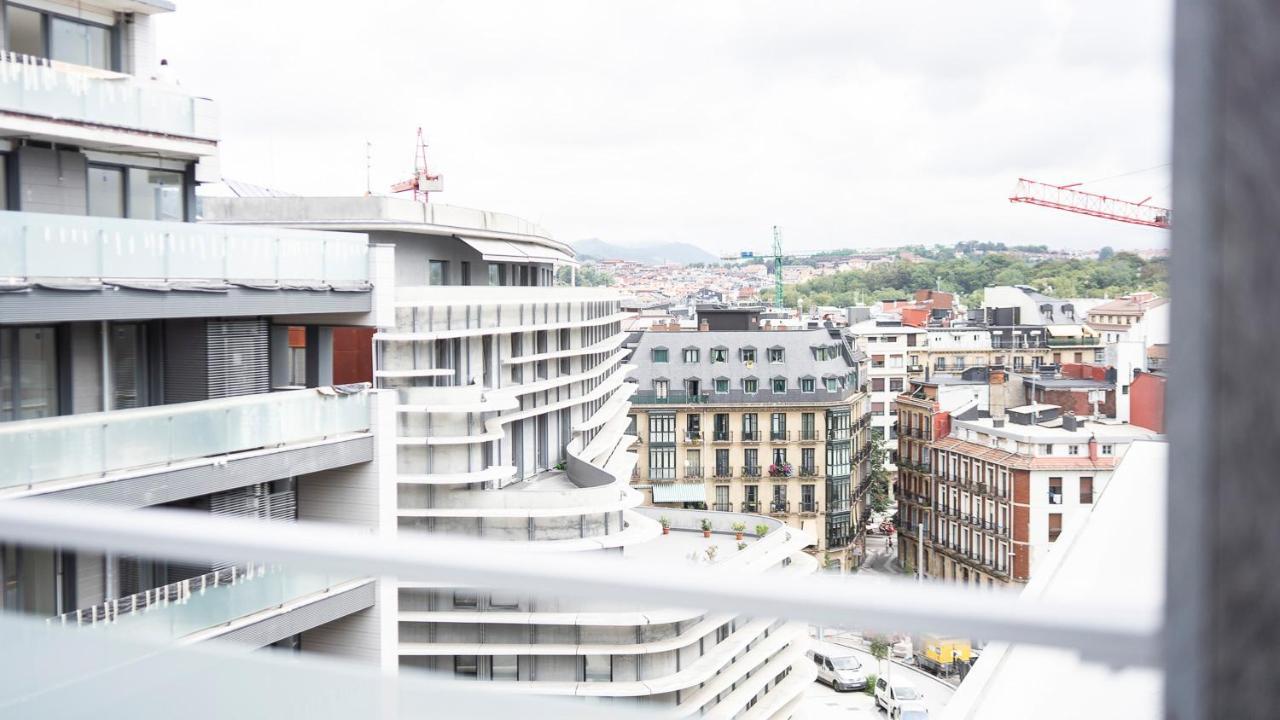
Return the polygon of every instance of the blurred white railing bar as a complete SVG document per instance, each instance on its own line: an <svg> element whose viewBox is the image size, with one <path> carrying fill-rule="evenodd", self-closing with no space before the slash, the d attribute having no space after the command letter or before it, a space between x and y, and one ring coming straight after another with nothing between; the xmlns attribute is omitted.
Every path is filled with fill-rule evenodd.
<svg viewBox="0 0 1280 720"><path fill-rule="evenodd" d="M82 505L36 500L0 505L0 537L9 541L153 555L158 547L173 559L198 560L220 557L249 557L332 573L397 576L401 581L416 580L545 592L619 602L702 608L756 617L782 617L829 626L848 625L893 632L947 632L972 637L1073 648L1088 658L1116 665L1158 666L1161 661L1160 608L1098 603L1091 598L1055 603L1022 601L1010 593L974 593L971 589L814 576L781 583L760 583L760 576L711 573L697 565L646 565L633 561L622 564L601 558L515 550L509 544L380 536L331 525L266 525L252 521L204 517L178 511L133 512L105 509L86 514Z"/></svg>

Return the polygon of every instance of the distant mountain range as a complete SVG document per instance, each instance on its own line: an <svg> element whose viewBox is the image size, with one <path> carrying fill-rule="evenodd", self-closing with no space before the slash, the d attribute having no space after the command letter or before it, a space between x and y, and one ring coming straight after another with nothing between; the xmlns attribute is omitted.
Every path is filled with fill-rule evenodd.
<svg viewBox="0 0 1280 720"><path fill-rule="evenodd" d="M694 245L683 243L669 243L631 247L617 245L593 238L571 243L580 259L606 260L611 259L634 261L647 264L711 262L716 262L719 258Z"/></svg>

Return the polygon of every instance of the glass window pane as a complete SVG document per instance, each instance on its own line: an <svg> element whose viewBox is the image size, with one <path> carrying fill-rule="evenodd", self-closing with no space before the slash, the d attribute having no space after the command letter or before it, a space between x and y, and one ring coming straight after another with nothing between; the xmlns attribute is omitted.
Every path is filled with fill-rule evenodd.
<svg viewBox="0 0 1280 720"><path fill-rule="evenodd" d="M138 219L180 221L184 220L184 186L182 174L177 172L135 168L130 168L128 188L129 198L128 217Z"/></svg>
<svg viewBox="0 0 1280 720"><path fill-rule="evenodd" d="M110 70L110 52L109 29L99 26L91 25L59 17L50 17L51 59L59 61Z"/></svg>
<svg viewBox="0 0 1280 720"><path fill-rule="evenodd" d="M134 408L147 406L147 385L145 365L145 326L131 323L112 325L110 337L111 388L112 409Z"/></svg>
<svg viewBox="0 0 1280 720"><path fill-rule="evenodd" d="M17 334L18 370L18 408L17 419L49 417L57 414L57 379L54 329L49 327L18 328Z"/></svg>
<svg viewBox="0 0 1280 720"><path fill-rule="evenodd" d="M90 166L88 170L88 214L94 216L123 218L125 213L124 188L124 177L122 168Z"/></svg>
<svg viewBox="0 0 1280 720"><path fill-rule="evenodd" d="M8 49L17 53L39 57L47 57L44 46L41 14L36 11L10 5L7 9L8 33Z"/></svg>

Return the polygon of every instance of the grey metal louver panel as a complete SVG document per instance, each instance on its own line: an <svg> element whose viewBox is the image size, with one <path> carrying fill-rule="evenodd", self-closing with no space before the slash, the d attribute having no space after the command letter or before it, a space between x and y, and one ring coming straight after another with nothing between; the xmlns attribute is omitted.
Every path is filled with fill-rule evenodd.
<svg viewBox="0 0 1280 720"><path fill-rule="evenodd" d="M270 494L265 496L266 505L265 510L265 518L274 521L294 522L297 518L297 502L296 493L291 490Z"/></svg>
<svg viewBox="0 0 1280 720"><path fill-rule="evenodd" d="M263 486L259 484L213 494L210 498L210 513L214 516L244 518L256 518L261 516L260 511L262 491Z"/></svg>
<svg viewBox="0 0 1280 720"><path fill-rule="evenodd" d="M219 398L264 393L270 391L269 360L269 324L264 318L235 320L209 320L206 324L208 398Z"/></svg>

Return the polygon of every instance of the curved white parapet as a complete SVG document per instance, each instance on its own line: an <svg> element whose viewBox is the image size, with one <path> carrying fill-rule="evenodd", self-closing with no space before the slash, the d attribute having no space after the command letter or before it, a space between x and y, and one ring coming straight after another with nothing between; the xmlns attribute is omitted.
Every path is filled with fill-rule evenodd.
<svg viewBox="0 0 1280 720"><path fill-rule="evenodd" d="M387 342L409 342L476 337L521 332L545 331L591 327L617 323L632 317L635 313L619 312L614 314L576 321L562 321L523 325L517 324L470 328L459 328L444 330L420 332L377 332L373 337L374 341Z"/></svg>
<svg viewBox="0 0 1280 720"><path fill-rule="evenodd" d="M690 646L733 619L733 614L718 614L701 618L696 624L684 629L677 635L648 642L634 643L428 643L404 642L400 643L400 654L405 655L424 655L431 656L454 655L592 655L614 654L641 655L668 652ZM762 632L768 625L769 621L755 621L755 630Z"/></svg>
<svg viewBox="0 0 1280 720"><path fill-rule="evenodd" d="M587 419L574 425L572 429L575 432L585 432L599 427L620 414L625 416L630 407L629 400L635 394L637 386L633 383L625 382L625 375L623 380L609 389L614 391L608 401Z"/></svg>
<svg viewBox="0 0 1280 720"><path fill-rule="evenodd" d="M396 617L399 622L422 622L455 624L573 625L588 627L643 626L679 623L702 617L705 613L700 610L667 608L642 611L590 611L568 612L536 611L407 611L401 610Z"/></svg>
<svg viewBox="0 0 1280 720"><path fill-rule="evenodd" d="M401 517L502 518L536 518L567 517L616 512L633 508L643 503L643 495L635 491L621 493L612 500L583 506L507 507L491 506L415 508L401 508L396 512ZM491 495L502 495L511 493L487 493ZM481 495L486 493L468 493L476 495Z"/></svg>
<svg viewBox="0 0 1280 720"><path fill-rule="evenodd" d="M629 335L625 332L621 332L593 345L579 348L573 348L505 359L501 362L504 366L519 365L535 362L581 356L587 354L597 354L618 349Z"/></svg>
<svg viewBox="0 0 1280 720"><path fill-rule="evenodd" d="M396 481L400 484L413 485L451 485L498 482L512 478L518 470L513 466L491 466L474 472L454 473L426 474L400 473L396 477Z"/></svg>

